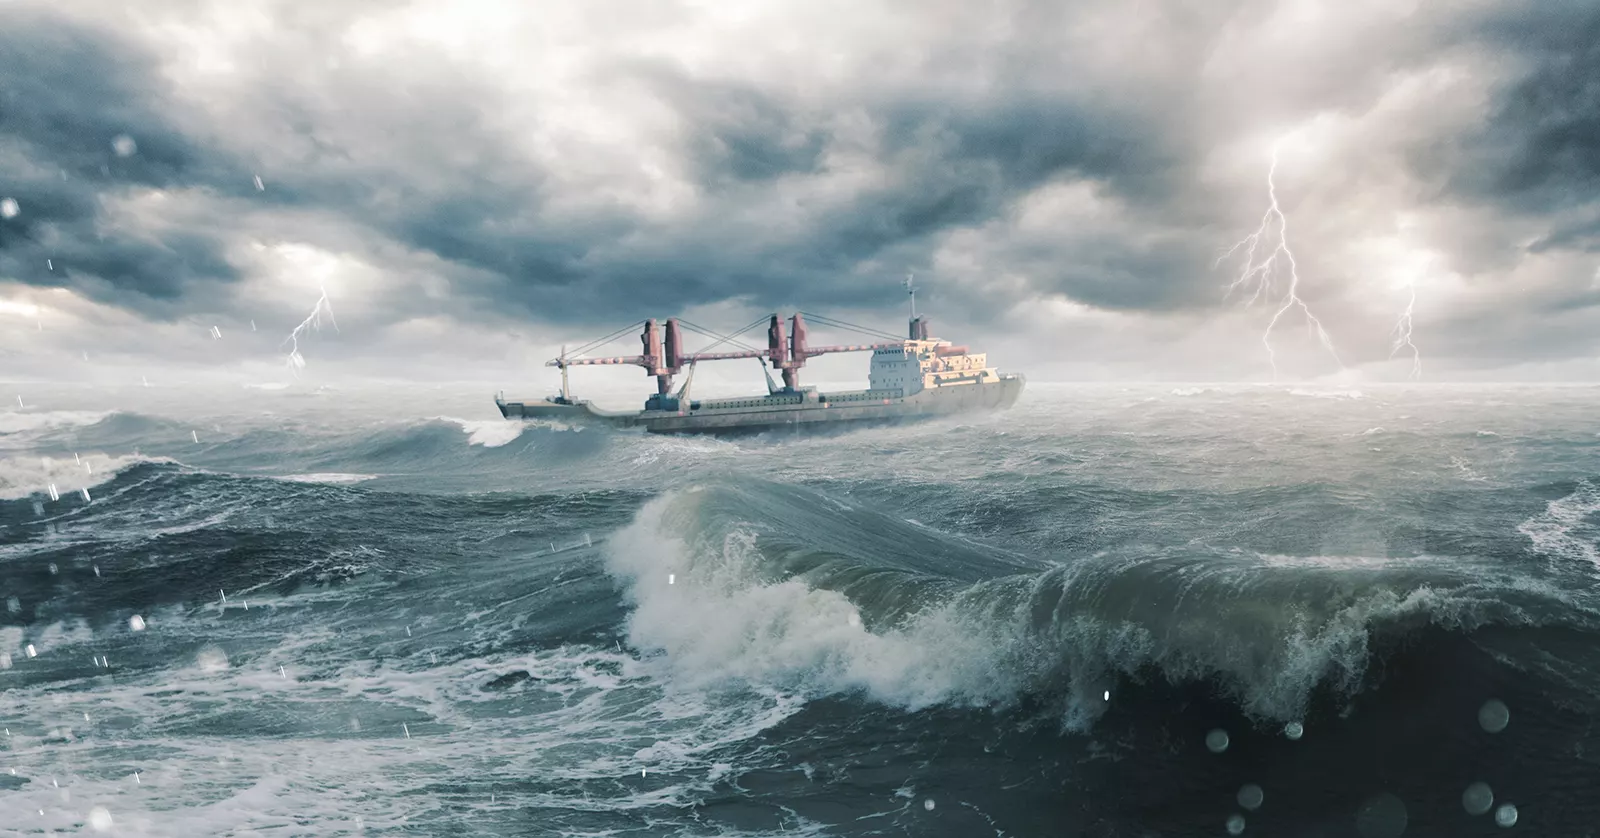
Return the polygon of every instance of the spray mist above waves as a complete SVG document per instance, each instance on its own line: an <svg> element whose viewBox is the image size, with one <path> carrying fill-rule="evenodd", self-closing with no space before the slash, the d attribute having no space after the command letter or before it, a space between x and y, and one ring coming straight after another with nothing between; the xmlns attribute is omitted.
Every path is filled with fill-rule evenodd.
<svg viewBox="0 0 1600 838"><path fill-rule="evenodd" d="M649 502L631 525L609 539L608 569L623 582L634 608L627 625L632 644L660 653L688 683L773 683L818 694L862 692L883 703L912 709L931 705L1006 706L1028 697L1056 701L1065 725L1082 730L1102 713L1105 693L1121 679L1213 683L1262 723L1301 720L1320 689L1347 698L1362 689L1377 637L1425 625L1466 632L1485 625L1536 625L1553 592L1486 564L1415 559L1292 558L1216 551L1137 556L1060 557L1060 563L1024 570L1026 562L869 511L837 516L839 502L796 487L743 481L703 484L669 492ZM983 568L990 578L960 580L948 572L959 565ZM840 528L819 538L805 531L809 523L827 518ZM927 539L944 539L945 558L925 562Z"/></svg>

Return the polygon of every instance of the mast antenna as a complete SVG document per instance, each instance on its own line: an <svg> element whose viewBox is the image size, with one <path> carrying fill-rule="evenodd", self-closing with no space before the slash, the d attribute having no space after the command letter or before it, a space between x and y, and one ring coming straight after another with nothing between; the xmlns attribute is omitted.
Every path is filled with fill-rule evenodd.
<svg viewBox="0 0 1600 838"><path fill-rule="evenodd" d="M915 291L913 282L914 274L908 273L904 283L905 287L907 288L910 302L910 315L913 320L916 318L915 300Z"/></svg>
<svg viewBox="0 0 1600 838"><path fill-rule="evenodd" d="M567 354L567 347L563 344L560 357L561 389L561 397L564 403L570 403L570 391L568 381L568 367L566 362Z"/></svg>

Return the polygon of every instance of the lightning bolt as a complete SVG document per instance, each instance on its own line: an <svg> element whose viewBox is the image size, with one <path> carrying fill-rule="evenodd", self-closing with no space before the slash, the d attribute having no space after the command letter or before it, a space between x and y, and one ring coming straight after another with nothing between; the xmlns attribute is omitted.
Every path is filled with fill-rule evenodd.
<svg viewBox="0 0 1600 838"><path fill-rule="evenodd" d="M292 344L285 363L297 378L298 370L305 368L305 360L298 350L298 339L306 329L320 330L322 315L325 313L337 332L338 328L324 287L320 296L308 317L295 327L283 343Z"/></svg>
<svg viewBox="0 0 1600 838"><path fill-rule="evenodd" d="M1409 297L1405 308L1401 314L1393 331L1394 339L1390 355L1391 359L1403 349L1409 349L1413 357L1410 378L1420 378L1421 372L1420 351L1412 341L1414 308L1416 300L1416 293L1414 281L1407 281Z"/></svg>
<svg viewBox="0 0 1600 838"><path fill-rule="evenodd" d="M1267 179L1269 204L1256 231L1235 244L1219 257L1213 267L1243 249L1245 261L1238 276L1228 287L1228 296L1238 289L1253 289L1248 305L1270 295L1276 283L1275 278L1286 266L1288 279L1286 292L1262 335L1262 342L1267 352L1275 380L1277 376L1276 357L1270 339L1273 330L1284 316L1294 309L1300 310L1322 345L1343 369L1342 364L1327 332L1303 300L1298 295L1299 279L1296 260L1287 242L1287 220L1278 203L1275 184L1275 174L1278 163L1278 148L1274 144Z"/></svg>

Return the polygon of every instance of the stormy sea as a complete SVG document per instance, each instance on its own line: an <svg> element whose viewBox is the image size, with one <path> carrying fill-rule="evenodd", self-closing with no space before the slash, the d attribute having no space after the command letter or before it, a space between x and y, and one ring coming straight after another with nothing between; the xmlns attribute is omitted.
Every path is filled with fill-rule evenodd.
<svg viewBox="0 0 1600 838"><path fill-rule="evenodd" d="M0 432L0 833L153 835L968 836L1591 836L1600 829L1600 388L1571 386L1032 385L1013 410L894 426L722 439L504 422L481 386L215 389L20 386Z"/></svg>

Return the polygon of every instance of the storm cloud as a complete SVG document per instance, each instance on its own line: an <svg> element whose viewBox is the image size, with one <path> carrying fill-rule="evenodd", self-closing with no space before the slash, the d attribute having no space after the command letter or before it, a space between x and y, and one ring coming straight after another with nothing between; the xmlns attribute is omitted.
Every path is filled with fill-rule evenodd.
<svg viewBox="0 0 1600 838"><path fill-rule="evenodd" d="M1173 3L799 4L723 8L635 2L377 4L168 3L139 6L13 2L0 7L0 190L20 211L0 221L0 294L102 326L125 356L193 354L199 323L298 322L323 286L362 336L327 351L345 360L417 352L469 360L491 339L547 346L650 316L716 311L734 328L762 311L802 307L892 327L909 272L943 331L1027 367L1040 344L1139 378L1261 377L1267 369L1259 337L1285 285L1252 307L1225 290L1239 264L1217 258L1261 221L1270 151L1280 150L1275 183L1300 271L1299 293L1332 334L1342 364L1373 378L1402 378L1410 367L1390 359L1398 313L1415 292L1414 338L1440 377L1482 375L1531 363L1568 363L1567 376L1596 375L1600 191L1600 11L1583 2L1420 4ZM1325 376L1339 369L1295 321L1274 334L1288 376ZM137 326L187 335L162 349L109 333ZM212 349L222 363L271 353L266 339Z"/></svg>

